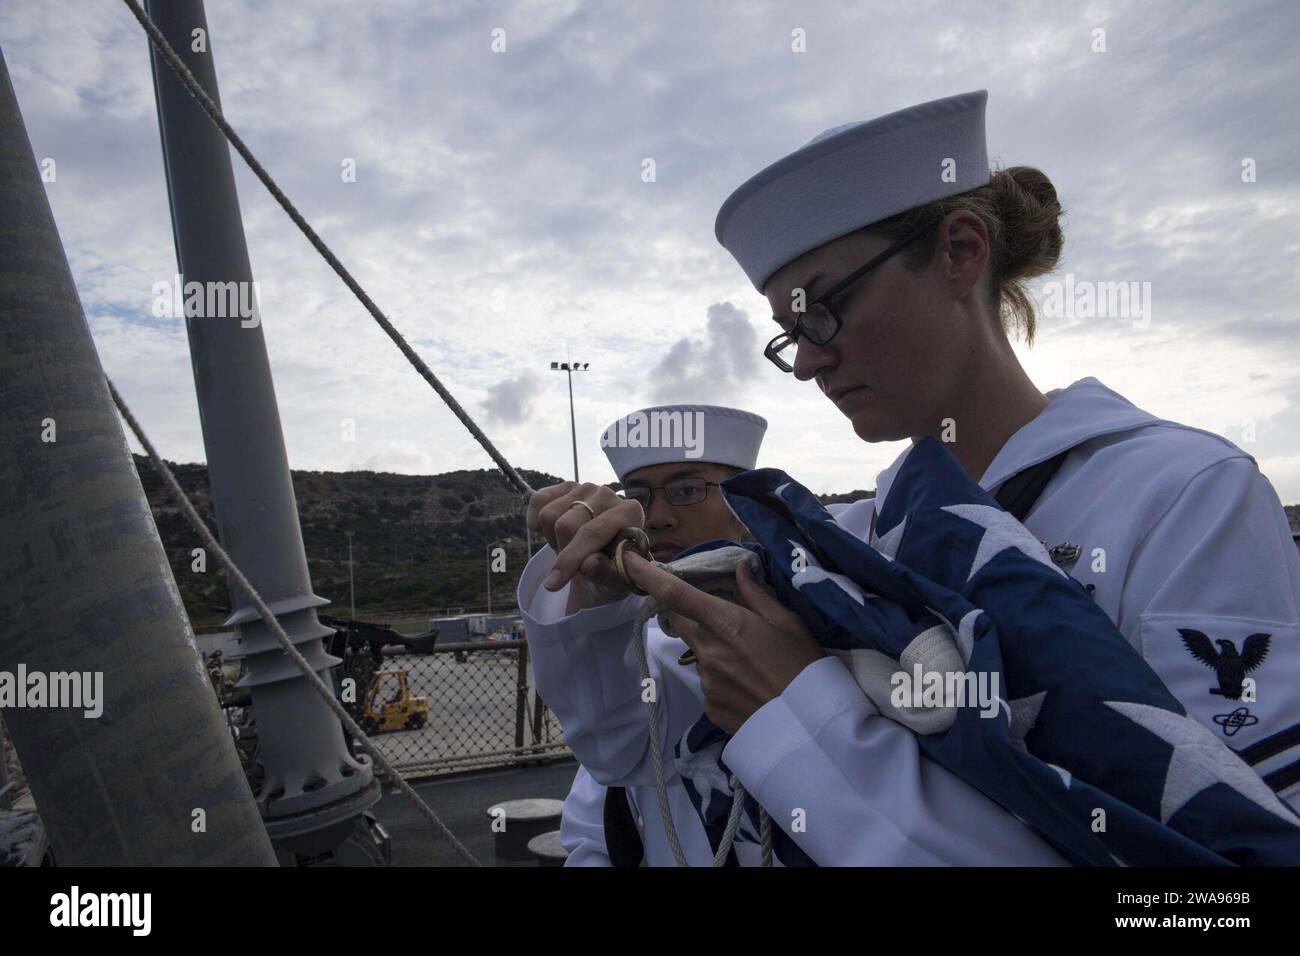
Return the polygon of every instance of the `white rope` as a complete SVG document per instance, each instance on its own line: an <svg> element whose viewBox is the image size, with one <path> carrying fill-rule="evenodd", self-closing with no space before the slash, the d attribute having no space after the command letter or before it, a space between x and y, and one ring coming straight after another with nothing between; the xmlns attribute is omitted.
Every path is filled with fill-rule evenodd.
<svg viewBox="0 0 1300 956"><path fill-rule="evenodd" d="M114 403L144 449L187 519L230 576L247 595L285 652L300 669L312 687L381 769L391 777L395 786L461 857L474 866L482 865L455 836L398 772L353 719L324 682L297 649L257 591L221 546L195 509L167 466L149 440L110 380L106 380Z"/></svg>
<svg viewBox="0 0 1300 956"><path fill-rule="evenodd" d="M647 698L649 741L652 757L657 799L666 834L677 865L683 867L690 865L681 846L678 834L674 824L668 798L659 728L657 700L659 689L650 674L646 643L646 624L650 616L643 618L639 615L633 640L638 658L643 694L648 687L649 693ZM652 602L646 602L643 607L647 606Z"/></svg>
<svg viewBox="0 0 1300 956"><path fill-rule="evenodd" d="M641 688L649 687L650 695L646 699L646 710L650 733L650 757L654 772L654 790L668 843L677 866L690 866L681 843L668 801L668 785L663 756L663 741L659 739L659 688L650 672L650 659L646 649L646 635L650 620L663 609L652 600L645 600L637 614L636 630L631 639L637 654L637 663L641 671ZM732 792L732 805L712 865L724 866L736 838L745 804L745 790L735 773L728 782ZM766 811L759 805L758 814L762 842L763 866L772 866L772 822ZM670 563L659 565L667 571L680 570ZM733 555L727 555L727 562L736 565ZM705 554L719 555L719 550ZM698 559L704 555L692 555Z"/></svg>

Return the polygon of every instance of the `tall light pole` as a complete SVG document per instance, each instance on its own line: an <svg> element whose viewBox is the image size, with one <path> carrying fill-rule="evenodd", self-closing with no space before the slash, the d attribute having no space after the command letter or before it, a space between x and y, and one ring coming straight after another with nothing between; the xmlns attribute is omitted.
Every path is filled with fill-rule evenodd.
<svg viewBox="0 0 1300 956"><path fill-rule="evenodd" d="M572 384L572 373L576 371L587 371L590 363L550 362L551 370L565 371L568 377L571 418L571 432L573 445L574 477L575 482L579 482L578 471L578 460L576 444L576 419L574 413L574 408Z"/></svg>

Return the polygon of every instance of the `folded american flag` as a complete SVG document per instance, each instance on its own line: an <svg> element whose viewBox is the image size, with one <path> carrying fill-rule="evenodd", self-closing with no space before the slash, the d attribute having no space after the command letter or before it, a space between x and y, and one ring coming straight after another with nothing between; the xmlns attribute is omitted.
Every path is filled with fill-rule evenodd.
<svg viewBox="0 0 1300 956"><path fill-rule="evenodd" d="M744 472L722 484L726 500L754 536L768 581L783 604L795 611L824 648L842 658L886 719L895 719L915 730L921 750L1035 829L1067 859L1078 865L1300 865L1300 821L1254 771L1188 714L1080 584L1053 565L1042 544L973 481L940 443L927 437L912 448L897 474L868 544L837 525L814 496L779 469ZM679 770L706 825L722 825L731 808L727 769L720 759L726 733L704 717L676 745ZM812 864L785 833L777 828L774 849L785 865ZM757 805L749 797L737 839L757 841ZM983 704L951 695L975 687L985 690ZM948 694L924 695L922 691L947 678ZM687 553L721 546L714 540Z"/></svg>

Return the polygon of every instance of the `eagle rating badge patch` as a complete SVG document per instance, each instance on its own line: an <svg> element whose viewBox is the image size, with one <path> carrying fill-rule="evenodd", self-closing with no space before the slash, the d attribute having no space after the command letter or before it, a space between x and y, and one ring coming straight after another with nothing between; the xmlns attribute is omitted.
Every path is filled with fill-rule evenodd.
<svg viewBox="0 0 1300 956"><path fill-rule="evenodd" d="M1143 616L1140 629L1140 644L1144 657L1195 719L1210 730L1255 769L1279 796L1291 796L1300 786L1300 726L1293 719L1300 710L1300 664L1294 651L1300 636L1293 623L1226 617L1194 617L1172 614Z"/></svg>

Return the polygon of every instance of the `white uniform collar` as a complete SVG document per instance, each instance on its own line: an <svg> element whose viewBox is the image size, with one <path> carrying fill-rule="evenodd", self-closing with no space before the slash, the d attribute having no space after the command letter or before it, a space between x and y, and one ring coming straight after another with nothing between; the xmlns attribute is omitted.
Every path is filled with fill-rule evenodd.
<svg viewBox="0 0 1300 956"><path fill-rule="evenodd" d="M1042 412L1012 435L989 465L979 483L987 491L1018 472L1053 457L1060 452L1096 437L1132 429L1162 421L1151 414L1140 409L1093 377L1086 377L1063 389L1055 389L1045 394L1052 401ZM908 446L890 466L878 475L876 485L877 511L882 506L893 479L912 447Z"/></svg>

